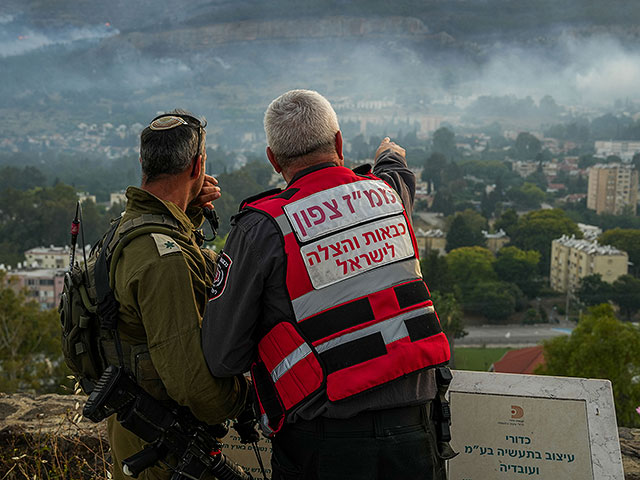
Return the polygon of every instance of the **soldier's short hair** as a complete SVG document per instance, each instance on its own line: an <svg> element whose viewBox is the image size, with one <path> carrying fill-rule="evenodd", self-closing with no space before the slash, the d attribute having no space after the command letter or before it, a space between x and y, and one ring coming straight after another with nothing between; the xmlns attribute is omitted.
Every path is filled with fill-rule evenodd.
<svg viewBox="0 0 640 480"><path fill-rule="evenodd" d="M339 130L337 115L327 99L315 91L307 90L291 90L273 100L265 112L264 125L268 145L283 169L295 162L296 159L315 152L329 153L335 149L335 135Z"/></svg>
<svg viewBox="0 0 640 480"><path fill-rule="evenodd" d="M148 182L164 175L174 175L182 172L191 166L191 162L198 153L204 156L205 152L206 122L198 118L186 110L177 109L157 117L141 132L140 149L141 164L144 180ZM173 116L182 119L186 124L175 123L175 124L168 123L166 128L155 128L156 121L168 120Z"/></svg>

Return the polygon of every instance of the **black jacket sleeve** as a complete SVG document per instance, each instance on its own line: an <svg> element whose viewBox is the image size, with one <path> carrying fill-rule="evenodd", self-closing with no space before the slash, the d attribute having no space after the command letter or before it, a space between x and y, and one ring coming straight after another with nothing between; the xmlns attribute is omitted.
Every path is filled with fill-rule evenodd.
<svg viewBox="0 0 640 480"><path fill-rule="evenodd" d="M373 169L373 173L385 181L396 190L401 197L406 210L410 218L412 213L416 187L415 174L409 169L405 158L389 149L383 152L375 159L375 163Z"/></svg>
<svg viewBox="0 0 640 480"><path fill-rule="evenodd" d="M223 261L229 264L219 273L227 278L221 279L206 307L202 328L203 351L209 368L214 376L225 377L247 372L257 355L257 343L275 324L293 315L284 282L285 267L281 235L270 219L256 211L239 215L228 237L224 250L220 255L219 269Z"/></svg>

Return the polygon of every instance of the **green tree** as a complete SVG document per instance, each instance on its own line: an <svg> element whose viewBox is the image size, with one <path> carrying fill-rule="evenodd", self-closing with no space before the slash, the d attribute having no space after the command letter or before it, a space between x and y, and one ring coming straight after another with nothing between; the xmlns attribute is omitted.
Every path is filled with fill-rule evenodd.
<svg viewBox="0 0 640 480"><path fill-rule="evenodd" d="M23 291L15 292L11 278L7 279L4 272L0 270L0 392L33 391L41 393L59 391L59 385L63 383L68 371L62 359L60 340L59 320L56 310L41 311L37 303L28 299Z"/></svg>
<svg viewBox="0 0 640 480"><path fill-rule="evenodd" d="M482 293L473 299L479 303L478 311L484 315L490 323L498 323L506 320L509 316L515 312L516 304L516 299L506 291L496 288L488 289L484 286Z"/></svg>
<svg viewBox="0 0 640 480"><path fill-rule="evenodd" d="M620 308L621 312L625 315L627 320L630 321L635 314L640 308L640 279L637 279L630 275L623 275L614 281L611 287L611 295L612 299Z"/></svg>
<svg viewBox="0 0 640 480"><path fill-rule="evenodd" d="M454 200L453 196L448 190L442 189L435 194L434 200L431 207L431 211L439 212L445 215L450 215L455 212Z"/></svg>
<svg viewBox="0 0 640 480"><path fill-rule="evenodd" d="M532 297L536 296L539 290L541 282L538 277L538 264L540 260L540 253L532 250L525 251L513 246L509 246L501 249L498 253L497 258L494 264L494 269L499 279L503 281L516 284L527 296Z"/></svg>
<svg viewBox="0 0 640 480"><path fill-rule="evenodd" d="M488 249L477 246L463 247L451 251L446 257L451 277L453 279L454 289L460 300L465 310L473 310L476 308L471 305L473 298L473 293L477 289L478 285L497 280L495 272L493 269L494 256Z"/></svg>
<svg viewBox="0 0 640 480"><path fill-rule="evenodd" d="M488 249L477 246L464 247L453 250L446 257L449 267L449 271L456 284L461 284L465 282L476 283L483 280L496 280L496 275L493 269L494 256Z"/></svg>
<svg viewBox="0 0 640 480"><path fill-rule="evenodd" d="M578 167L582 169L586 169L598 163L598 159L594 158L593 155L582 155L579 159L578 163Z"/></svg>
<svg viewBox="0 0 640 480"><path fill-rule="evenodd" d="M428 182L428 193L431 193L431 187L437 191L441 188L442 184L443 171L447 163L447 159L442 153L434 152L426 160L422 171L421 178L423 181Z"/></svg>
<svg viewBox="0 0 640 480"><path fill-rule="evenodd" d="M496 221L494 224L494 229L498 230L502 229L507 235L511 236L513 228L518 224L518 216L517 212L513 209L507 209Z"/></svg>
<svg viewBox="0 0 640 480"><path fill-rule="evenodd" d="M469 333L464 330L464 323L462 311L455 297L452 293L445 293L433 292L431 297L443 330L448 339L451 353L450 365L455 368L455 359L454 354L455 340L465 336Z"/></svg>
<svg viewBox="0 0 640 480"><path fill-rule="evenodd" d="M423 277L431 292L449 293L453 292L453 280L449 271L448 265L446 257L442 256L436 251L431 251L428 255L420 260Z"/></svg>
<svg viewBox="0 0 640 480"><path fill-rule="evenodd" d="M488 229L488 225L487 220L478 213L471 209L467 209L462 212L458 213L454 216L448 229L446 249L449 252L457 248L469 246L483 246L487 243L482 232Z"/></svg>
<svg viewBox="0 0 640 480"><path fill-rule="evenodd" d="M599 243L602 245L611 245L626 252L629 256L629 260L633 265L631 271L636 277L640 277L640 230L636 229L632 229L614 228L603 233L599 238Z"/></svg>
<svg viewBox="0 0 640 480"><path fill-rule="evenodd" d="M607 303L611 297L612 293L612 288L610 284L602 280L601 274L593 274L583 277L581 280L578 288L576 291L576 296L582 304L589 306L594 306Z"/></svg>
<svg viewBox="0 0 640 480"><path fill-rule="evenodd" d="M457 156L457 148L455 142L455 135L451 130L445 127L441 127L433 133L432 150L434 152L443 154L448 160L454 160Z"/></svg>
<svg viewBox="0 0 640 480"><path fill-rule="evenodd" d="M449 162L445 167L442 174L442 183L448 186L452 191L456 191L455 184L459 182L464 182L462 171L456 162ZM464 183L463 184L464 189Z"/></svg>
<svg viewBox="0 0 640 480"><path fill-rule="evenodd" d="M467 288L467 292L464 298L463 305L464 309L469 312L479 313L485 316L489 323L500 323L508 319L514 312L523 308L524 304L524 296L521 290L514 284L506 282L493 280L486 280L482 279Z"/></svg>
<svg viewBox="0 0 640 480"><path fill-rule="evenodd" d="M507 192L507 196L517 205L524 209L530 209L539 208L546 195L545 192L533 183L525 182L521 187L513 187Z"/></svg>
<svg viewBox="0 0 640 480"><path fill-rule="evenodd" d="M544 275L548 275L550 267L550 262L551 244L552 240L559 238L563 235L574 235L579 238L583 237L576 224L567 216L565 212L559 209L551 209L549 210L539 210L530 212L520 217L518 223L512 230L510 234L512 244L523 250L534 250L541 253L540 264L540 272Z"/></svg>
<svg viewBox="0 0 640 480"><path fill-rule="evenodd" d="M589 308L588 313L582 316L577 326L569 336L560 336L544 342L544 351L545 365L538 368L537 373L558 376L567 376L589 378L608 379L612 382L618 423L627 427L640 427L640 417L636 412L640 395L640 383L636 381L640 373L640 330L634 325L616 320L612 306L606 304Z"/></svg>
<svg viewBox="0 0 640 480"><path fill-rule="evenodd" d="M25 190L40 186L45 186L47 180L40 170L32 166L26 166L21 169L14 166L7 166L0 168L0 191L10 188L21 190Z"/></svg>
<svg viewBox="0 0 640 480"><path fill-rule="evenodd" d="M527 132L520 132L516 138L515 147L515 152L518 159L525 160L532 160L541 151L542 145L539 139Z"/></svg>
<svg viewBox="0 0 640 480"><path fill-rule="evenodd" d="M266 190L269 188L268 182L271 180L271 169L266 162L250 162L241 168L232 172L222 174L217 177L218 181L223 193L222 197L215 202L214 206L220 218L220 224L219 235L223 236L229 232L230 228L230 218L237 213L242 200Z"/></svg>
<svg viewBox="0 0 640 480"><path fill-rule="evenodd" d="M541 162L539 163L537 168L535 172L526 177L526 182L531 183L535 185L540 188L544 192L548 185L547 179L543 171Z"/></svg>
<svg viewBox="0 0 640 480"><path fill-rule="evenodd" d="M14 264L23 259L23 252L29 248L45 245L63 245L69 242L69 225L75 211L77 199L75 188L59 183L52 187L36 188L26 191L7 189L0 194L0 237L2 241L0 248L0 263ZM89 211L89 222L84 229L86 242L91 243L95 242L103 232L103 228L98 231L90 230L101 223L93 216L94 210L90 206Z"/></svg>
<svg viewBox="0 0 640 480"><path fill-rule="evenodd" d="M503 195L500 191L496 189L487 194L484 192L482 193L481 202L481 210L482 214L485 218L489 218L493 217L497 209L499 214L499 208L503 199Z"/></svg>

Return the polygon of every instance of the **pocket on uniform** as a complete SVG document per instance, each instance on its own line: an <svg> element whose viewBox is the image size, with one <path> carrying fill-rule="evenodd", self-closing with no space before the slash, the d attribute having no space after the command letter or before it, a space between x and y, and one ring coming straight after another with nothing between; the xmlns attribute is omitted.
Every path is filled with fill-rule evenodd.
<svg viewBox="0 0 640 480"><path fill-rule="evenodd" d="M165 400L169 398L157 371L152 362L151 357L146 345L132 347L132 354L134 361L134 373L136 378L136 382L152 396L159 400Z"/></svg>

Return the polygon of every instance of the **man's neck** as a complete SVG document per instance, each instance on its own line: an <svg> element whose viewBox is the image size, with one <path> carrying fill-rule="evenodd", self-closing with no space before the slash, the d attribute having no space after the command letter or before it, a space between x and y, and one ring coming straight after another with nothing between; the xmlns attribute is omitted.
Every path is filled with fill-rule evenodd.
<svg viewBox="0 0 640 480"><path fill-rule="evenodd" d="M337 154L332 154L321 153L317 154L312 154L302 158L293 165L291 165L285 172L283 169L282 175L286 182L288 183L300 172L310 167L326 163L332 163L338 166L342 165L343 163L340 159Z"/></svg>
<svg viewBox="0 0 640 480"><path fill-rule="evenodd" d="M176 175L168 177L150 182L143 182L141 186L143 190L147 191L162 200L172 202L184 211L186 211L186 209L191 200L190 196L190 192L183 179L179 179Z"/></svg>

